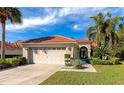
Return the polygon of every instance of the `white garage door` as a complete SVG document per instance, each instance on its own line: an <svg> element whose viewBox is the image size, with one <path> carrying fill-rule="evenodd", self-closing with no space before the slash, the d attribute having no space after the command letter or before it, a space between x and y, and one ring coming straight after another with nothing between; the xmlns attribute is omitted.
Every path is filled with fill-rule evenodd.
<svg viewBox="0 0 124 93"><path fill-rule="evenodd" d="M38 63L53 64L64 64L64 55L66 50L64 49L66 48L34 48L33 50L32 48L33 60L34 63Z"/></svg>

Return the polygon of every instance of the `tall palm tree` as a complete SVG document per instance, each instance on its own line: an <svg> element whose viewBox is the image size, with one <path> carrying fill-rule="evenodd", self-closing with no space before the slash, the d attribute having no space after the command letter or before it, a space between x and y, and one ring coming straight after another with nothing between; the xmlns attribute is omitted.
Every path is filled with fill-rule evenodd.
<svg viewBox="0 0 124 93"><path fill-rule="evenodd" d="M87 35L88 35L90 39L96 39L96 42L99 47L101 44L101 40L103 39L104 33L104 24L103 26L104 22L104 18L105 18L102 13L100 13L96 16L89 17L95 22L95 25L90 27L87 31Z"/></svg>
<svg viewBox="0 0 124 93"><path fill-rule="evenodd" d="M117 16L118 17L114 17L112 18L111 14L109 12L106 14L108 18L106 21L107 26L106 27L106 31L105 29L106 33L106 34L108 38L108 47L111 48L116 45L119 39L118 38L117 32L116 29L115 29L118 24L118 20L119 21L121 17Z"/></svg>
<svg viewBox="0 0 124 93"><path fill-rule="evenodd" d="M107 47L112 48L118 41L118 37L116 33L115 28L117 24L120 19L120 17L114 17L113 19L110 13L107 13L104 17L102 13L99 13L97 16L91 17L94 21L95 23L95 25L90 27L87 31L87 36L88 34L89 38L95 39L97 43L98 46L101 46L102 43L104 46L109 46Z"/></svg>
<svg viewBox="0 0 124 93"><path fill-rule="evenodd" d="M6 25L6 21L9 20L10 20L11 23L21 23L22 22L21 17L21 13L18 8L10 7L0 7L0 22L2 26L2 35L1 48L1 57L2 59L5 58L5 39Z"/></svg>

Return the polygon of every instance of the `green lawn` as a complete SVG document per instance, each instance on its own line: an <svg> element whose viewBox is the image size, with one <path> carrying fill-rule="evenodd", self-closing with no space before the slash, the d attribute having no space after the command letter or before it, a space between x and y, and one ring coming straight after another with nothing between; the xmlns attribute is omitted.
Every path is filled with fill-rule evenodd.
<svg viewBox="0 0 124 93"><path fill-rule="evenodd" d="M80 85L78 84L83 85L96 85L101 84L99 85L106 84L104 85L108 84L106 85L117 84L124 84L124 65L96 65L98 66L93 66L96 68L97 72L95 73L77 72L73 72L59 71L57 72L42 83L40 84L43 85Z"/></svg>

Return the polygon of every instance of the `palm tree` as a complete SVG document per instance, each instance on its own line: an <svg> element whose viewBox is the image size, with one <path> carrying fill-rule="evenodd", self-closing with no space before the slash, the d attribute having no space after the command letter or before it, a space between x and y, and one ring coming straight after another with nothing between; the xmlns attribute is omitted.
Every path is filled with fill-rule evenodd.
<svg viewBox="0 0 124 93"><path fill-rule="evenodd" d="M121 17L117 16L118 17L114 17L112 18L111 14L109 12L106 14L108 18L106 21L106 25L107 23L106 29L105 29L108 40L108 47L110 48L114 47L117 43L119 39L117 33L116 29L114 28L118 25L118 21L119 21Z"/></svg>
<svg viewBox="0 0 124 93"><path fill-rule="evenodd" d="M99 13L97 16L91 17L94 21L95 23L95 25L90 27L87 31L87 36L88 34L89 38L97 40L96 41L98 46L100 47L102 44L104 47L109 46L107 47L112 48L118 41L118 37L116 33L115 28L117 24L120 19L120 17L114 17L113 19L110 13L107 13L104 17L102 13Z"/></svg>
<svg viewBox="0 0 124 93"><path fill-rule="evenodd" d="M9 20L10 20L11 23L21 23L22 22L21 17L21 13L18 8L10 7L0 7L0 22L2 26L2 35L1 48L1 57L2 59L5 58L5 39L6 25L6 21Z"/></svg>
<svg viewBox="0 0 124 93"><path fill-rule="evenodd" d="M96 39L96 42L98 46L100 46L102 42L100 41L102 40L104 35L103 30L104 32L103 28L104 30L104 24L103 26L104 22L104 18L105 18L102 13L100 13L96 16L89 17L95 22L95 25L90 27L87 31L87 35L88 35L90 39Z"/></svg>

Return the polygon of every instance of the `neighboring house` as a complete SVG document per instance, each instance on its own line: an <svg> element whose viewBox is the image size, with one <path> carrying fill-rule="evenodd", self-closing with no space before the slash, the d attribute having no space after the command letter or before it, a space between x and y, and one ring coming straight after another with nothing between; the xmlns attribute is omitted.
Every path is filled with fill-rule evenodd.
<svg viewBox="0 0 124 93"><path fill-rule="evenodd" d="M5 45L5 55L10 57L13 56L17 56L22 55L22 50L21 46L17 43L12 43L6 42ZM0 42L0 48L1 46L1 40ZM1 53L1 48L0 51Z"/></svg>
<svg viewBox="0 0 124 93"><path fill-rule="evenodd" d="M23 56L27 58L28 63L38 63L55 64L65 64L64 59L65 61L64 57L64 54L70 54L71 56L71 58L78 58L83 59L90 58L91 50L91 44L90 40L86 39L82 39L76 40L71 38L58 35L54 35L56 36L51 36L39 38L29 40L25 41L22 43L21 44L23 48Z"/></svg>

